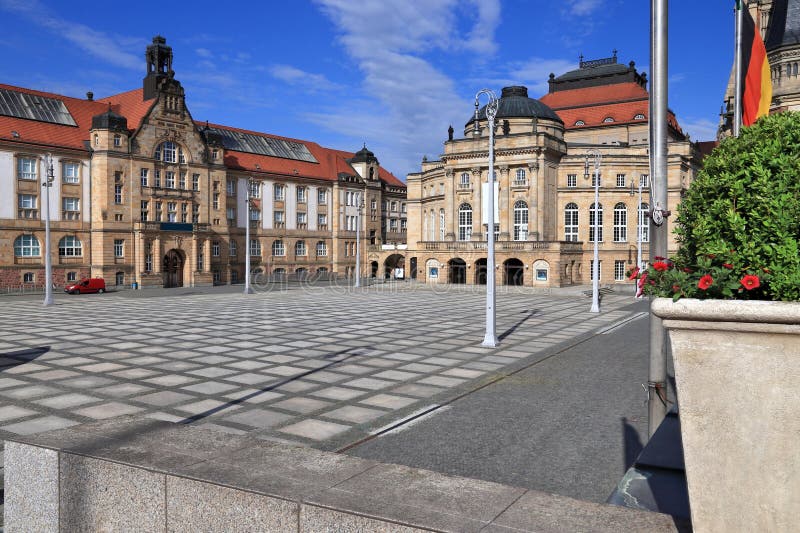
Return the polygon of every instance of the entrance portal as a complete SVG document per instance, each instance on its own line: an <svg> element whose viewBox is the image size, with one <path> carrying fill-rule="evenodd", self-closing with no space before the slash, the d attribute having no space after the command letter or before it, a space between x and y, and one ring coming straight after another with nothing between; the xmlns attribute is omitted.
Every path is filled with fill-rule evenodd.
<svg viewBox="0 0 800 533"><path fill-rule="evenodd" d="M183 273L184 261L183 252L172 248L164 257L163 262L163 286L166 288L179 287L183 287Z"/></svg>
<svg viewBox="0 0 800 533"><path fill-rule="evenodd" d="M449 277L448 281L452 284L466 284L466 262L459 258L453 258L448 263Z"/></svg>
<svg viewBox="0 0 800 533"><path fill-rule="evenodd" d="M486 285L487 281L487 259L483 258L479 259L475 262L475 284L480 285Z"/></svg>
<svg viewBox="0 0 800 533"><path fill-rule="evenodd" d="M522 261L521 260L514 258L506 260L504 263L505 279L505 285L510 285L519 286L523 285L523 277L524 269Z"/></svg>

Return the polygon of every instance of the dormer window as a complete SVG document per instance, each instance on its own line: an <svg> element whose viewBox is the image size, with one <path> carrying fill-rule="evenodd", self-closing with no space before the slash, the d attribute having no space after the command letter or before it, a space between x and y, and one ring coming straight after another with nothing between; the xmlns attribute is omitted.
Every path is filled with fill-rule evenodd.
<svg viewBox="0 0 800 533"><path fill-rule="evenodd" d="M635 120L643 120L646 118L644 114L638 113L640 114L636 114L633 118Z"/></svg>
<svg viewBox="0 0 800 533"><path fill-rule="evenodd" d="M615 122L614 118L610 117L607 117L603 119L603 123L611 123Z"/></svg>
<svg viewBox="0 0 800 533"><path fill-rule="evenodd" d="M219 157L219 153L218 149L213 149L212 152L212 160L217 160Z"/></svg>
<svg viewBox="0 0 800 533"><path fill-rule="evenodd" d="M99 146L100 142L99 140L99 136L100 135L96 134L94 136L94 144L95 146Z"/></svg>
<svg viewBox="0 0 800 533"><path fill-rule="evenodd" d="M122 146L121 145L121 136L118 134L114 134L113 139L113 146L118 147Z"/></svg>
<svg viewBox="0 0 800 533"><path fill-rule="evenodd" d="M584 126L585 124L586 123L582 120L578 120L573 124L576 126Z"/></svg>

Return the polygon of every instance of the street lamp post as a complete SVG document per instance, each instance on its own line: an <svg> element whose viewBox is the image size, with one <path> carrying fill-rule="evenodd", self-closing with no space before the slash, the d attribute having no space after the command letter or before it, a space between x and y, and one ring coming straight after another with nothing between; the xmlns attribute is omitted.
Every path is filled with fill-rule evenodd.
<svg viewBox="0 0 800 533"><path fill-rule="evenodd" d="M642 196L642 178L640 175L638 186L638 201L636 207L636 215L637 221L636 225L637 231L637 254L636 263L637 271L641 271L642 267L642 218L641 214ZM634 283L634 294L636 299L641 297L638 293L638 286ZM631 182L631 188L630 195L634 196L634 186Z"/></svg>
<svg viewBox="0 0 800 533"><path fill-rule="evenodd" d="M595 189L594 210L593 253L592 278L592 303L590 312L595 313L600 313L599 296L599 276L600 270L599 266L598 231L600 227L598 223L599 213L599 172L601 161L601 154L599 150L589 149L585 157L585 167L584 178L588 180L590 175L589 168L589 160L590 156L594 158L593 169L594 167L594 191ZM592 226L590 223L590 233Z"/></svg>
<svg viewBox="0 0 800 533"><path fill-rule="evenodd" d="M482 89L475 95L475 108L474 131L476 136L480 134L479 121L479 97L483 94L487 96L489 100L484 109L488 120L489 142L488 150L489 156L488 166L489 164L487 194L488 198L487 231L487 258L486 329L482 347L496 347L499 343L496 333L496 311L495 306L496 302L495 287L495 244L494 227L495 223L494 208L494 138L495 120L499 103L495 93L489 89Z"/></svg>
<svg viewBox="0 0 800 533"><path fill-rule="evenodd" d="M251 294L254 292L251 286L251 260L250 233L252 201L252 189L257 182L251 177L248 181L248 185L246 203L247 201L246 218L246 241L245 246L246 250L245 263L245 281L244 294Z"/></svg>
<svg viewBox="0 0 800 533"><path fill-rule="evenodd" d="M359 197L361 196L359 193L357 200L357 207L356 238L356 255L355 262L356 260L355 273L355 287L360 289L361 283L360 277L361 257L360 237L362 221L362 210L364 206L364 199Z"/></svg>
<svg viewBox="0 0 800 533"><path fill-rule="evenodd" d="M50 226L50 201L49 203L50 190L54 181L54 169L52 160L52 156L48 153L45 179L42 184L44 188L45 204L45 297L43 303L44 307L54 305L54 300L52 288L52 270Z"/></svg>

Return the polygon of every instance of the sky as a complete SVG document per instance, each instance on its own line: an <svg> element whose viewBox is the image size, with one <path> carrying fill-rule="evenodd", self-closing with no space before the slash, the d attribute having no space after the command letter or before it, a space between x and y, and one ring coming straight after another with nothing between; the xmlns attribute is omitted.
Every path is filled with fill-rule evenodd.
<svg viewBox="0 0 800 533"><path fill-rule="evenodd" d="M144 0L129 2L42 0L0 0L0 82L84 99L87 90L100 98L140 87L146 71L144 52L154 35L163 35L173 50L175 76L186 90L187 106L194 119L316 142L326 147L355 152L365 144L386 168L402 179L410 172L418 172L422 158L439 158L451 123L459 136L474 111L475 93L488 87L498 94L505 85L526 85L532 98L546 94L549 73L561 74L578 67L579 55L587 60L610 57L615 49L620 63L635 61L637 69L650 75L650 1L641 0L265 0L258 2L215 1L171 2ZM733 0L669 1L669 105L693 140L713 140L733 58Z"/></svg>

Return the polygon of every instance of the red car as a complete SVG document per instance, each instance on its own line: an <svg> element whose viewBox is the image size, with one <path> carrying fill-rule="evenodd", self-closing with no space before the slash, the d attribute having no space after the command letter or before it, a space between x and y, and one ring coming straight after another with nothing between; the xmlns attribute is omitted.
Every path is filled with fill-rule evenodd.
<svg viewBox="0 0 800 533"><path fill-rule="evenodd" d="M75 283L66 285L64 291L69 294L90 293L104 293L106 289L104 278L85 278Z"/></svg>

